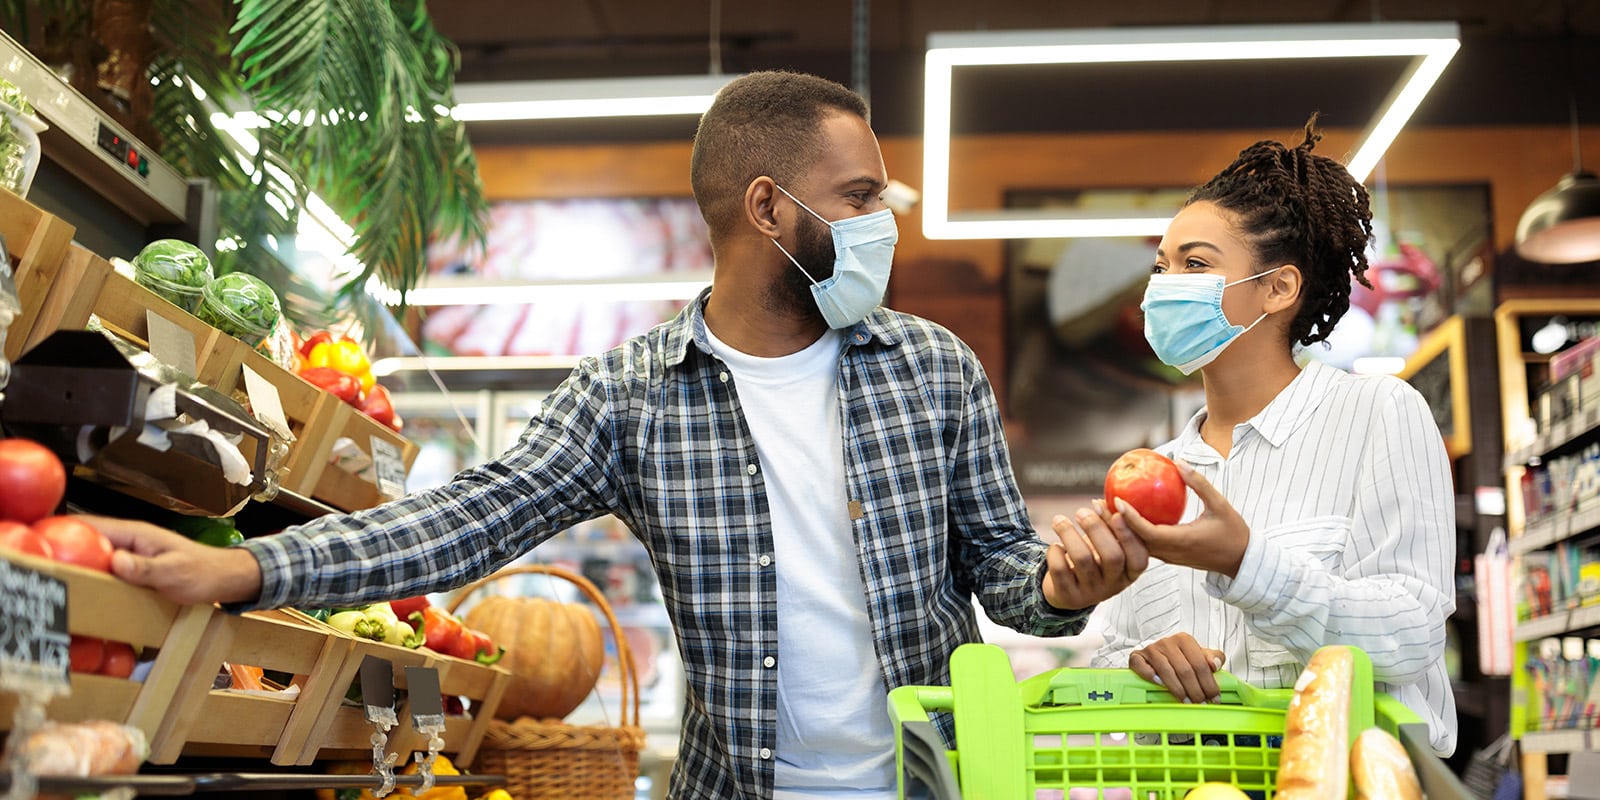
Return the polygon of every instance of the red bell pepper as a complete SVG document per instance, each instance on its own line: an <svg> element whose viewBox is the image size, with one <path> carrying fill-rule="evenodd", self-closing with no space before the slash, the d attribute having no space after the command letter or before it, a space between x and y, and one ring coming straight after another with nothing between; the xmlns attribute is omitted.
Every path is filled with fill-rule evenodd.
<svg viewBox="0 0 1600 800"><path fill-rule="evenodd" d="M497 647L488 635L480 631L473 629L464 628L462 640L470 640L471 656L462 656L486 665L491 665L501 660L505 653L504 648Z"/></svg>
<svg viewBox="0 0 1600 800"><path fill-rule="evenodd" d="M421 612L432 605L426 595L420 595L415 597L390 601L390 606L398 618L404 620L410 620L412 614Z"/></svg>
<svg viewBox="0 0 1600 800"><path fill-rule="evenodd" d="M464 629L460 621L445 611L436 607L429 606L422 611L411 614L409 618L416 632L415 636L423 638L421 644L438 653L446 655L455 655L461 648L461 640Z"/></svg>
<svg viewBox="0 0 1600 800"><path fill-rule="evenodd" d="M396 415L390 395L385 387L375 384L358 407L360 411L386 427L398 430L396 423Z"/></svg>
<svg viewBox="0 0 1600 800"><path fill-rule="evenodd" d="M333 394L345 403L359 407L361 389L359 380L330 367L307 367L298 373L300 377L316 386Z"/></svg>

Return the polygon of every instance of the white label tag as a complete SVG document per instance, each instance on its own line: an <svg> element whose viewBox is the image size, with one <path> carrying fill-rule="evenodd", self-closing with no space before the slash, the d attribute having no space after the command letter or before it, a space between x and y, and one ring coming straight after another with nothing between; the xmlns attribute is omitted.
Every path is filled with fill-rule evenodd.
<svg viewBox="0 0 1600 800"><path fill-rule="evenodd" d="M281 398L276 387L246 365L241 367L244 376L246 392L254 415L264 424L286 440L292 438L290 427L281 404Z"/></svg>
<svg viewBox="0 0 1600 800"><path fill-rule="evenodd" d="M381 495L391 499L397 499L405 495L406 469L398 448L394 444L379 436L371 436L372 454L375 464L377 486Z"/></svg>
<svg viewBox="0 0 1600 800"><path fill-rule="evenodd" d="M151 310L146 310L149 338L149 351L157 360L174 368L185 375L195 377L197 373L196 342L191 332Z"/></svg>

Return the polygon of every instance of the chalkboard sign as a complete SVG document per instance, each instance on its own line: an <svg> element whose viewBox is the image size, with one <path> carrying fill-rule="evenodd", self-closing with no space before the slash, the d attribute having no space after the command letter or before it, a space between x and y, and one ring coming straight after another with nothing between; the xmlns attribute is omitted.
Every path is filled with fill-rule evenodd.
<svg viewBox="0 0 1600 800"><path fill-rule="evenodd" d="M1450 457L1459 458L1470 452L1471 446L1464 327L1460 317L1451 317L1429 334L1419 345L1417 350L1408 360L1400 375L1423 396L1442 435Z"/></svg>
<svg viewBox="0 0 1600 800"><path fill-rule="evenodd" d="M67 628L67 589L63 581L0 558L0 677L28 676L42 681L51 686L65 687L68 683L70 637Z"/></svg>

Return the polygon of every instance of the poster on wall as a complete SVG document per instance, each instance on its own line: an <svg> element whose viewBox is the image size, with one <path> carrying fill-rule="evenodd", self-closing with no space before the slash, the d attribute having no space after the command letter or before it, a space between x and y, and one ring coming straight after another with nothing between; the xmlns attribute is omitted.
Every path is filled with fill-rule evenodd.
<svg viewBox="0 0 1600 800"><path fill-rule="evenodd" d="M472 275L494 283L645 278L680 272L710 272L713 261L704 223L691 197L501 201L491 204L487 249L481 254L468 252L452 242L430 247L428 270L431 275ZM430 354L477 356L598 354L672 317L685 303L673 301L599 301L578 303L554 300L521 304L438 307L430 310L423 324L424 344Z"/></svg>

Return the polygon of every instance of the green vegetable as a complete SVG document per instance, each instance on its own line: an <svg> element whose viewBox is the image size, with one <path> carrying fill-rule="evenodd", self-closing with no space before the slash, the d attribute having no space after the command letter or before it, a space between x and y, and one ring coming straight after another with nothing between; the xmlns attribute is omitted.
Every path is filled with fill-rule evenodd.
<svg viewBox="0 0 1600 800"><path fill-rule="evenodd" d="M174 517L169 527L189 538L200 543L218 547L227 547L244 541L244 535L237 530L231 518L214 518L179 515Z"/></svg>
<svg viewBox="0 0 1600 800"><path fill-rule="evenodd" d="M10 114L0 112L0 186L12 191L20 191L22 182L26 169L26 148L21 137L16 133Z"/></svg>
<svg viewBox="0 0 1600 800"><path fill-rule="evenodd" d="M331 612L326 609L312 609L304 612L309 616L321 622L326 623L331 616Z"/></svg>
<svg viewBox="0 0 1600 800"><path fill-rule="evenodd" d="M254 347L272 333L281 316L279 300L270 287L259 279L246 273L235 272L224 275L206 284L201 302L196 314L200 319Z"/></svg>
<svg viewBox="0 0 1600 800"><path fill-rule="evenodd" d="M180 240L164 239L147 244L133 260L136 282L176 305L193 313L200 302L203 289L212 279L212 266L207 256L195 245Z"/></svg>
<svg viewBox="0 0 1600 800"><path fill-rule="evenodd" d="M387 603L377 603L357 609L347 609L336 611L326 620L328 624L342 631L361 638L403 646L415 635L410 626L399 620Z"/></svg>
<svg viewBox="0 0 1600 800"><path fill-rule="evenodd" d="M5 103L22 113L31 116L36 113L19 87L4 78L0 78L0 103Z"/></svg>

